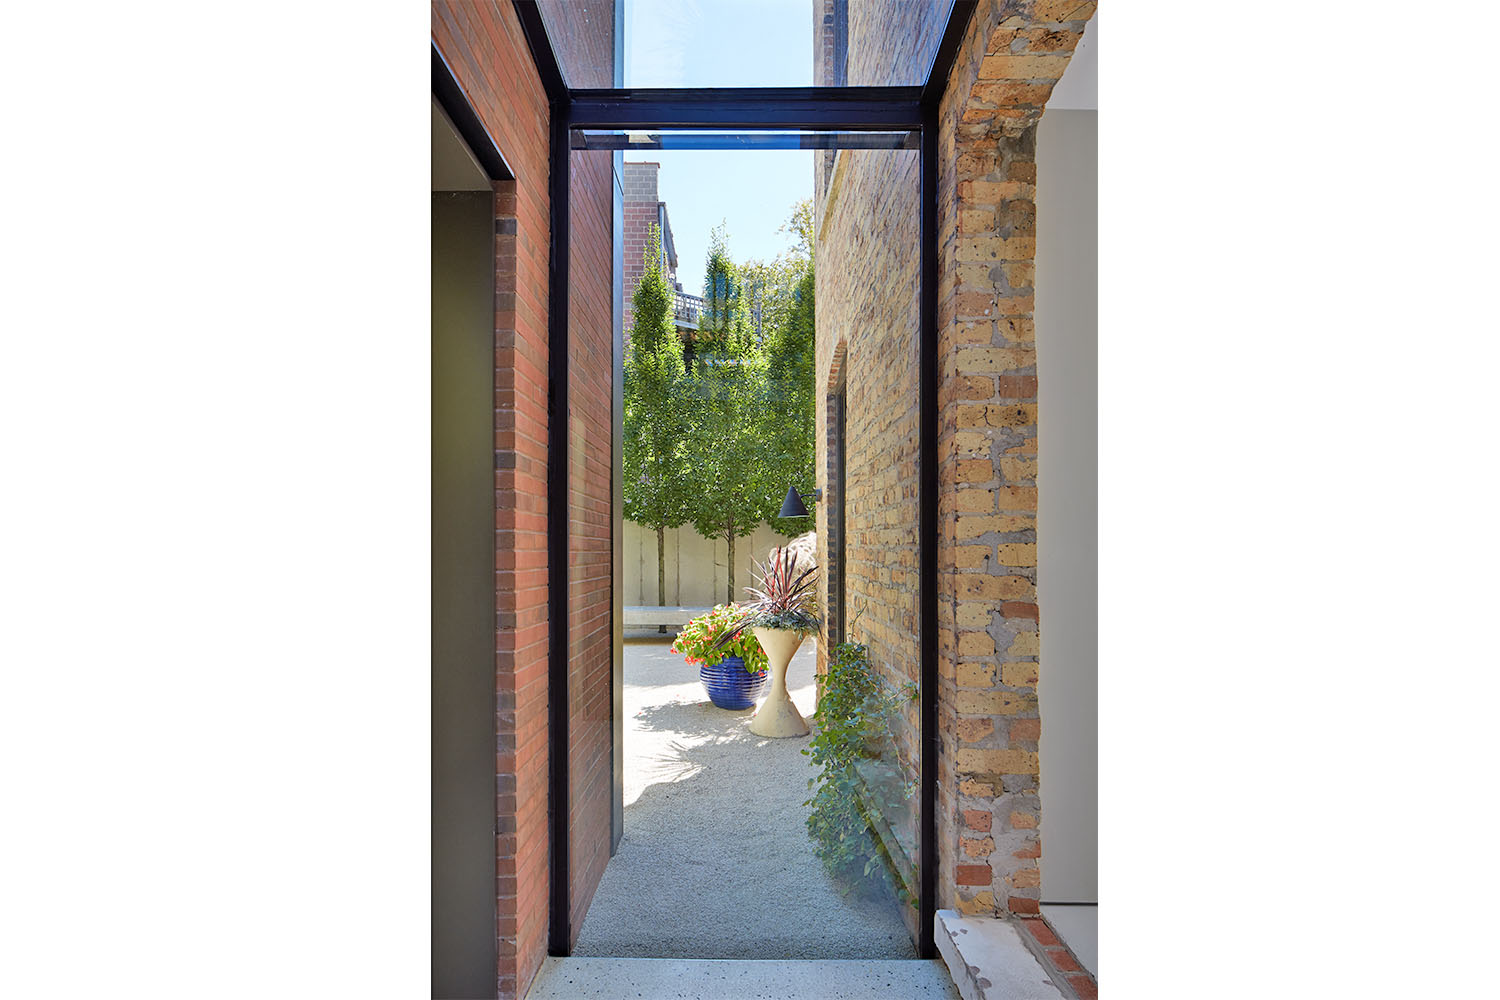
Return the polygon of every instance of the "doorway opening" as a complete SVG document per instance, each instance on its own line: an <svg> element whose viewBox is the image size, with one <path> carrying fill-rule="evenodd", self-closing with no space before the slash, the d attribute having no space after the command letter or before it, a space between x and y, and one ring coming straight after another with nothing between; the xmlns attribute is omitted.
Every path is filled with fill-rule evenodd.
<svg viewBox="0 0 1500 1000"><path fill-rule="evenodd" d="M623 623L617 765L623 832L585 908L573 912L571 955L667 958L914 958L919 956L921 683L919 246L920 156L913 132L632 132L576 128L568 138L573 171L615 169L623 192L624 248L623 588L616 599ZM769 740L751 732L754 710L717 706L699 674L716 665L678 633L719 606L746 602L758 568L781 546L800 551L799 569L817 567L817 605L825 626L801 644L787 671L787 688L810 729L806 736ZM890 354L839 360L859 373L850 400L842 381L838 408L819 420L816 385L827 383L833 337L818 313L823 294L841 303L837 314L907 331ZM862 464L882 469L854 483L861 497L851 528L817 502L821 489L844 503L849 484L832 480L816 461L819 436L859 451ZM826 273L816 258L820 224L883 265L879 289L851 280L850 261L833 258ZM822 691L836 674L835 701L861 710L863 731L827 735L820 757L810 756L828 727L815 716ZM891 218L860 218L838 211L839 192L876 183L888 192ZM851 598L906 623L900 633L874 628L843 610ZM662 367L661 339L678 374L651 390L645 354ZM851 536L861 580L846 595L843 539ZM788 488L804 498L811 517L778 517ZM838 668L836 646L846 638L859 645L859 664ZM653 420L665 427L664 457L642 457L654 444ZM842 766L823 775L820 760L839 755ZM855 690L846 681L858 671L869 683ZM893 310L887 285L904 290Z"/></svg>

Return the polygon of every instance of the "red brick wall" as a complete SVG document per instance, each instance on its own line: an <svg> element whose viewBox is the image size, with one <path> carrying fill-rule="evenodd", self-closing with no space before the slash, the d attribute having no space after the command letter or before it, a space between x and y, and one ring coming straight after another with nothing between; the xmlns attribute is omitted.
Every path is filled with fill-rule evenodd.
<svg viewBox="0 0 1500 1000"><path fill-rule="evenodd" d="M548 907L547 718L548 676L547 536L546 532L549 197L548 192L548 107L511 3L436 3L432 7L433 38L514 172L515 180L500 185L497 201L497 283L495 360L496 538L496 690L498 997L523 996L546 954Z"/></svg>
<svg viewBox="0 0 1500 1000"><path fill-rule="evenodd" d="M548 400L549 108L513 7L509 1L437 2L432 5L432 36L516 177L497 186L495 387L496 825L498 943L497 996L523 997L546 954L548 921L548 644L547 474ZM611 216L608 155L578 165L572 188L571 290L570 555L572 723L570 830L573 857L571 894L575 928L609 857L609 689L610 532ZM613 41L584 40L593 48L609 52ZM594 19L592 25L608 31L610 22Z"/></svg>
<svg viewBox="0 0 1500 1000"><path fill-rule="evenodd" d="M569 775L570 901L572 937L574 941L609 857L611 773L612 479L613 411L612 158L609 152L574 152L572 158L569 312L569 597L568 616L570 691Z"/></svg>

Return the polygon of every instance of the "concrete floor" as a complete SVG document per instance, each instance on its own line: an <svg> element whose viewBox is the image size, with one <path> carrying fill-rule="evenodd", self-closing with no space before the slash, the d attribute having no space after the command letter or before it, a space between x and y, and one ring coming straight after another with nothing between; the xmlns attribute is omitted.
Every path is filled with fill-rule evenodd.
<svg viewBox="0 0 1500 1000"><path fill-rule="evenodd" d="M1043 903L1041 909L1043 914L1062 940L1073 952L1084 967L1098 979L1098 907L1094 905L1061 905Z"/></svg>
<svg viewBox="0 0 1500 1000"><path fill-rule="evenodd" d="M574 956L710 959L914 959L916 955L897 902L884 890L843 894L816 857L805 824L813 768L802 752L808 738L769 740L748 733L751 711L728 712L708 703L696 670L660 641L627 641L625 649L625 831L620 847L608 865L581 929ZM808 719L814 707L815 643L808 639L794 658L787 677L793 700Z"/></svg>
<svg viewBox="0 0 1500 1000"><path fill-rule="evenodd" d="M878 997L905 1000L960 1000L960 995L941 961L897 960L718 961L587 958L547 958L527 996L527 1000L788 1000L867 1000Z"/></svg>

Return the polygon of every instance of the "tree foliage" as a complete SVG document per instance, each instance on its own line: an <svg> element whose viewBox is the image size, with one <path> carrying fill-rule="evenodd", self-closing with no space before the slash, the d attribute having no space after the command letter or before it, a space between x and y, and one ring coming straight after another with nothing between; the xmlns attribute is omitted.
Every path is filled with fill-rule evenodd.
<svg viewBox="0 0 1500 1000"><path fill-rule="evenodd" d="M661 267L659 228L652 225L644 253L644 274L632 297L634 316L624 368L625 398L623 468L623 502L625 517L657 532L659 557L664 545L664 530L679 526L690 518L688 478L683 445L690 432L685 397L688 387L681 348L672 315L674 294ZM665 569L658 565L659 603L665 604Z"/></svg>
<svg viewBox="0 0 1500 1000"><path fill-rule="evenodd" d="M810 264L793 290L792 306L784 322L775 329L766 346L768 362L767 387L772 402L766 409L769 419L765 432L767 445L773 454L772 462L786 481L779 489L784 497L786 485L793 485L802 493L810 493L816 482L815 411L815 387L816 349L814 271ZM813 522L809 519L783 519L775 516L779 506L768 512L773 529L783 534L792 535L808 530ZM816 507L810 495L803 498L810 514L816 515Z"/></svg>
<svg viewBox="0 0 1500 1000"><path fill-rule="evenodd" d="M768 516L767 484L774 473L764 439L763 412L768 399L765 356L752 333L740 272L729 255L723 229L714 230L705 267L704 304L692 375L694 386L690 411L693 431L688 438L692 486L692 522L705 537L725 539L729 554L727 601L735 600L735 539L749 535Z"/></svg>
<svg viewBox="0 0 1500 1000"><path fill-rule="evenodd" d="M689 522L705 537L726 540L730 564L727 601L738 599L733 571L735 543L765 521L787 536L810 529L809 519L780 519L775 516L789 483L808 495L815 483L815 324L812 205L806 199L795 206L782 231L793 235L793 245L773 260L734 263L723 226L713 229L706 261L700 325L686 366L672 316L673 292L661 270L657 232L645 252L645 274L633 297L635 316L626 363L625 516L657 531L659 554L664 546L665 529ZM664 571L659 567L659 602L665 603ZM753 320L752 303L759 308L759 324Z"/></svg>

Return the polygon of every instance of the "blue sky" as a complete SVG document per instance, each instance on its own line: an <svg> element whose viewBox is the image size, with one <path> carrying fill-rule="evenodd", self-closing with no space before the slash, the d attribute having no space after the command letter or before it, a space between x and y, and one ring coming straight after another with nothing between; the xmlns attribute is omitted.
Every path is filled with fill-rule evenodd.
<svg viewBox="0 0 1500 1000"><path fill-rule="evenodd" d="M625 85L645 87L738 86L806 86L812 84L813 28L811 0L625 0ZM679 257L678 278L686 291L699 295L710 229L723 221L727 227L730 251L735 260L770 259L791 245L790 236L776 232L789 216L794 202L812 195L814 160L811 150L743 152L655 151L627 154L627 159L660 162L659 194L667 204Z"/></svg>

